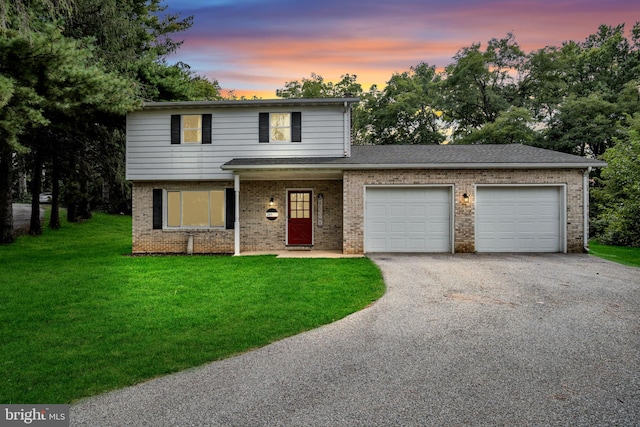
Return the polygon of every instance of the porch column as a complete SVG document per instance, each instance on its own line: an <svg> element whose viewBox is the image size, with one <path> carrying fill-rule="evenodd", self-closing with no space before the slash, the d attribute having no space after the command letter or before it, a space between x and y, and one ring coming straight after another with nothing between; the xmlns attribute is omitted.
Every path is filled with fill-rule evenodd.
<svg viewBox="0 0 640 427"><path fill-rule="evenodd" d="M234 255L240 255L240 223L239 219L240 213L240 178L238 174L234 174L234 179L235 201L235 208L234 231Z"/></svg>

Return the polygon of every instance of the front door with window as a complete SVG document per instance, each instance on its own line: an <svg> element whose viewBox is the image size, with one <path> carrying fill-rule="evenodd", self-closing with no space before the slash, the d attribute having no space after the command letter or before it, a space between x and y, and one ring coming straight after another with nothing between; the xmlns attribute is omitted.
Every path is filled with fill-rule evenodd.
<svg viewBox="0 0 640 427"><path fill-rule="evenodd" d="M312 201L312 192L305 190L290 190L287 192L288 206L287 231L288 240L287 245L313 245L313 239Z"/></svg>

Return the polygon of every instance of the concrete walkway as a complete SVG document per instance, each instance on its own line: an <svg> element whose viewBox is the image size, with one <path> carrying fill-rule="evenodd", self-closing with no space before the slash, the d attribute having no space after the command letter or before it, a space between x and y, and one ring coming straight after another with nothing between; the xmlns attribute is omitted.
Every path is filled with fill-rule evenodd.
<svg viewBox="0 0 640 427"><path fill-rule="evenodd" d="M361 258L365 256L362 254L343 254L342 251L333 250L284 250L282 251L256 251L242 252L240 256L272 255L274 255L278 258Z"/></svg>
<svg viewBox="0 0 640 427"><path fill-rule="evenodd" d="M389 291L375 304L340 321L239 356L79 402L71 408L71 426L334 426L563 425L582 426L605 425L638 425L640 415L640 271L584 255L466 255L390 256L372 258L382 269Z"/></svg>

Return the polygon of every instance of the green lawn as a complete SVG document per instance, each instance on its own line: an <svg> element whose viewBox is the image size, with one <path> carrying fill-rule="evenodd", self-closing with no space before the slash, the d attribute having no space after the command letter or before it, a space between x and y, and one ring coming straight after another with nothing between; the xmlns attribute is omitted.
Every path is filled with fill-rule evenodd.
<svg viewBox="0 0 640 427"><path fill-rule="evenodd" d="M140 382L146 379L181 370L252 349L341 318L366 306L380 297L384 291L382 277L376 266L368 259L277 259L272 256L246 257L216 256L130 256L131 217L96 214L92 220L79 224L64 224L59 231L49 231L37 238L22 236L13 244L0 247L0 403L68 403L83 397Z"/></svg>
<svg viewBox="0 0 640 427"><path fill-rule="evenodd" d="M595 256L622 264L636 267L640 267L640 248L626 247L602 245L595 240L591 240L589 243L589 253Z"/></svg>

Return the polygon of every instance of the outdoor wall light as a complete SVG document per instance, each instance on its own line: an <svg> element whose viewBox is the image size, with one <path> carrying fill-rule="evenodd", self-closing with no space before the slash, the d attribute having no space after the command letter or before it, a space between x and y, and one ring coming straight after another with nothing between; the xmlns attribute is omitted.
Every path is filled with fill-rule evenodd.
<svg viewBox="0 0 640 427"><path fill-rule="evenodd" d="M464 193L462 197L463 201L463 203L468 204L470 200L470 198L468 194L466 193Z"/></svg>
<svg viewBox="0 0 640 427"><path fill-rule="evenodd" d="M270 199L269 204L269 206L273 206L274 204L274 198L273 195Z"/></svg>

